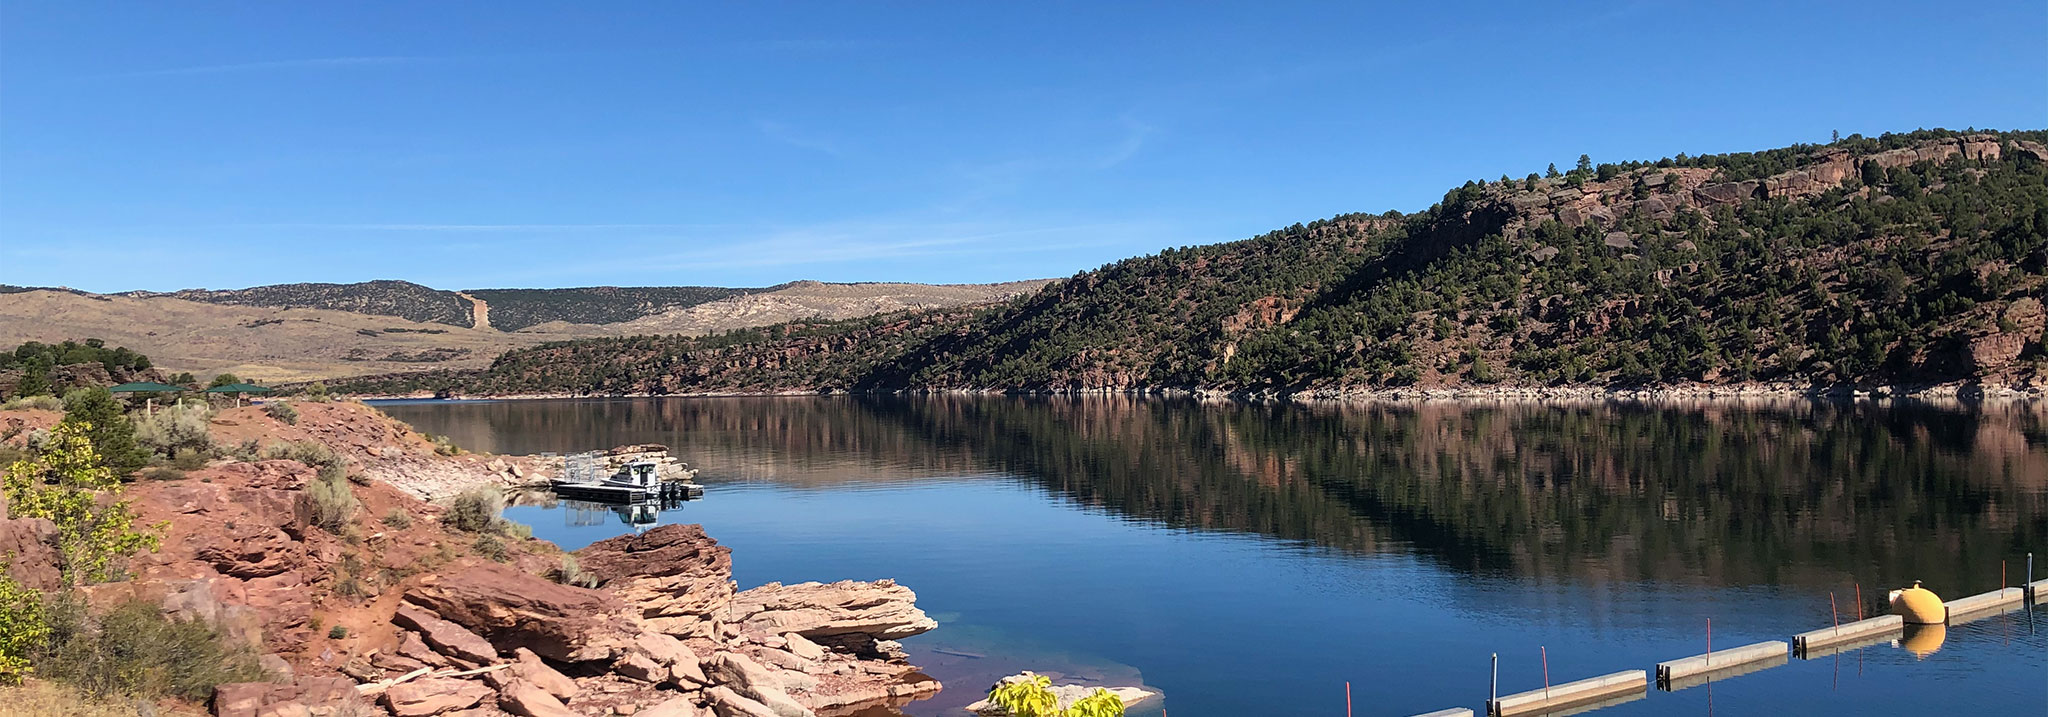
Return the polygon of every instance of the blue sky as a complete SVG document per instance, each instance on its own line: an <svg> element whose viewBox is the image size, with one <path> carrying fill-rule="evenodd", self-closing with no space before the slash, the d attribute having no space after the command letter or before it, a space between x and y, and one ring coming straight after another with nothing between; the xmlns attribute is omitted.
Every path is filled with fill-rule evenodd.
<svg viewBox="0 0 2048 717"><path fill-rule="evenodd" d="M1466 179L1523 174L1588 153L1600 161L1756 149L1922 127L2040 128L2048 124L2048 7L2038 1L1973 3L1964 12L1906 3L877 3L102 3L0 2L0 282L107 291L401 278L444 288L683 284L754 286L795 279L978 282L1065 275L1164 247L1227 241L1341 212L1423 209Z"/></svg>

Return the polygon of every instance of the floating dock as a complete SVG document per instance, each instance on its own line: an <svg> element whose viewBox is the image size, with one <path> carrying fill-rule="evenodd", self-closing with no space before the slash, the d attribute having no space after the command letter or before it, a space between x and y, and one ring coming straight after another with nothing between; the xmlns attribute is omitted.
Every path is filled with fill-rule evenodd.
<svg viewBox="0 0 2048 717"><path fill-rule="evenodd" d="M1494 717L1509 717L1513 715L1562 713L1572 708L1603 706L1641 697L1647 693L1648 685L1647 672L1642 670L1629 670L1552 686L1546 689L1539 689L1500 697L1488 703L1488 713Z"/></svg>
<svg viewBox="0 0 2048 717"><path fill-rule="evenodd" d="M1903 618L1897 615L1885 615L1798 634L1793 637L1793 648L1805 659L1815 658L1822 649L1850 643L1866 644L1888 638L1894 633L1903 631Z"/></svg>
<svg viewBox="0 0 2048 717"><path fill-rule="evenodd" d="M1787 663L1788 644L1782 641L1768 641L1720 651L1658 663L1656 667L1656 676L1661 686L1668 690L1680 689L1702 683L1713 677L1732 676ZM1754 669L1737 669L1746 667Z"/></svg>
<svg viewBox="0 0 2048 717"><path fill-rule="evenodd" d="M2048 600L2044 595L2048 595L2048 579L2043 579L2029 584L2026 588L2027 593L2032 601L2036 603L2040 603Z"/></svg>
<svg viewBox="0 0 2048 717"><path fill-rule="evenodd" d="M1473 711L1467 708L1450 708L1416 715L1413 717L1474 717Z"/></svg>
<svg viewBox="0 0 2048 717"><path fill-rule="evenodd" d="M1865 633L1853 639L1830 642L1810 649L1795 649L1794 654L1801 660L1812 660L1849 652L1873 646L1890 644L1904 635L1904 625L1900 623L1891 629Z"/></svg>
<svg viewBox="0 0 2048 717"><path fill-rule="evenodd" d="M1944 603L1944 607L1948 610L1948 624L1962 624L2005 613L2024 606L2026 591L2021 588L2004 588L1992 592L1961 598Z"/></svg>
<svg viewBox="0 0 2048 717"><path fill-rule="evenodd" d="M1950 619L1978 612L1998 610L2023 603L2027 591L2021 588L2003 588L1995 591L1948 601L1944 603Z"/></svg>

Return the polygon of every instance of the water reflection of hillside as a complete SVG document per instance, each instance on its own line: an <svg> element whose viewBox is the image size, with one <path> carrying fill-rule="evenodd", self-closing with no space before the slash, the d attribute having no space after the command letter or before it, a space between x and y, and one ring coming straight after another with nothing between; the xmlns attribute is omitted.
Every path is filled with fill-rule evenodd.
<svg viewBox="0 0 2048 717"><path fill-rule="evenodd" d="M1582 580L1696 580L1714 584L1834 584L1856 577L1990 587L2000 558L2016 554L2048 532L2048 420L2038 408L1917 405L1892 409L1855 404L1796 402L1543 406L1530 404L1276 405L1214 404L1120 398L1024 399L827 397L819 398L657 400L406 406L392 412L478 449L510 452L565 451L643 441L673 444L711 478L771 480L799 485L987 474L1013 476L1130 518L1192 529L1250 532L1352 552L1415 551L1456 569Z"/></svg>

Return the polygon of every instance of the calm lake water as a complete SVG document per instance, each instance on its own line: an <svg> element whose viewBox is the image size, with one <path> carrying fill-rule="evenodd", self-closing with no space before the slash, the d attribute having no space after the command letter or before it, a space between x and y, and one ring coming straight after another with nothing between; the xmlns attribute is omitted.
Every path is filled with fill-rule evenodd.
<svg viewBox="0 0 2048 717"><path fill-rule="evenodd" d="M1920 579L1948 599L1996 589L2003 568L2020 583L2028 550L2044 551L2039 569L2048 578L2048 423L2041 408L1817 403L1568 406L1441 404L1366 406L1245 405L1126 399L803 397L384 403L387 413L474 450L504 453L571 452L646 441L668 444L700 470L707 497L661 515L662 522L698 522L732 551L741 589L771 581L897 578L942 628L904 642L915 662L949 685L940 697L905 708L910 715L955 715L996 677L1025 668L1164 691L1134 716L1344 715L1347 680L1356 715L1400 715L1485 702L1491 654L1498 652L1502 694L1542 687L1544 650L1554 684L1704 652L1708 619L1720 649L1827 626L1835 613L1877 612L1885 591ZM2048 710L2048 609L2034 608L1949 628L1937 651L1923 655L1889 644L1771 669L1605 709L1596 714L2042 714ZM515 507L508 515L570 549L632 529L611 513L556 507Z"/></svg>

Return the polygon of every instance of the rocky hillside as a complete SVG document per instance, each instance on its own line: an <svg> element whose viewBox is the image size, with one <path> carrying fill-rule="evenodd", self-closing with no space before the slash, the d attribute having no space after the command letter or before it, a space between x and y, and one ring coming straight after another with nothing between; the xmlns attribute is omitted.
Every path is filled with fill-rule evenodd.
<svg viewBox="0 0 2048 717"><path fill-rule="evenodd" d="M1002 300L1037 290L1050 281L1038 280L989 284L945 285L890 283L865 283L843 284L808 281L791 282L759 293L743 294L691 306L672 309L607 327L620 335L665 334L705 335L742 327L763 326L801 320L842 320L910 310L943 308Z"/></svg>
<svg viewBox="0 0 2048 717"><path fill-rule="evenodd" d="M355 390L473 393L639 393L934 389L1038 391L1192 388L1254 392L1344 392L1406 388L1715 386L1769 384L1778 389L1969 382L2028 388L2048 379L2041 342L2048 255L2048 132L1962 133L1935 130L1757 152L1582 166L1566 174L1470 182L1422 213L1337 216L1238 242L1183 249L1122 261L986 309L912 312L845 322L801 322L714 337L630 337L554 343L508 353L483 372L449 372L356 384Z"/></svg>
<svg viewBox="0 0 2048 717"><path fill-rule="evenodd" d="M160 694L147 676L121 674L99 689L136 690L135 698L165 698L172 713L199 706L217 717L293 715L514 715L560 717L591 715L806 717L864 714L935 694L941 686L907 663L895 640L938 627L914 605L914 592L891 581L779 584L736 590L730 552L694 525L670 525L593 544L571 556L450 495L511 482L527 459L450 452L363 404L297 402L290 421L254 406L207 415L208 459L203 466L131 483L121 496L136 513L134 524L160 532L161 546L125 559L125 580L77 587L84 606L141 605L148 612L199 624L242 680L204 685L204 695ZM66 599L58 526L47 519L0 516L0 546L10 555L4 574L54 602ZM31 435L58 422L54 411L3 411L0 448L34 457ZM36 668L35 676L71 680L63 670Z"/></svg>
<svg viewBox="0 0 2048 717"><path fill-rule="evenodd" d="M678 287L595 287L556 289L487 289L471 290L464 293L489 305L490 326L505 331L514 331L551 322L600 325L615 324L729 297L774 290L682 286Z"/></svg>
<svg viewBox="0 0 2048 717"><path fill-rule="evenodd" d="M435 289L406 281L377 280L350 284L306 283L272 285L230 290L190 289L167 293L149 292L129 292L124 295L139 298L163 296L207 303L274 308L311 308L402 318L416 322L471 326L471 304L455 292Z"/></svg>

